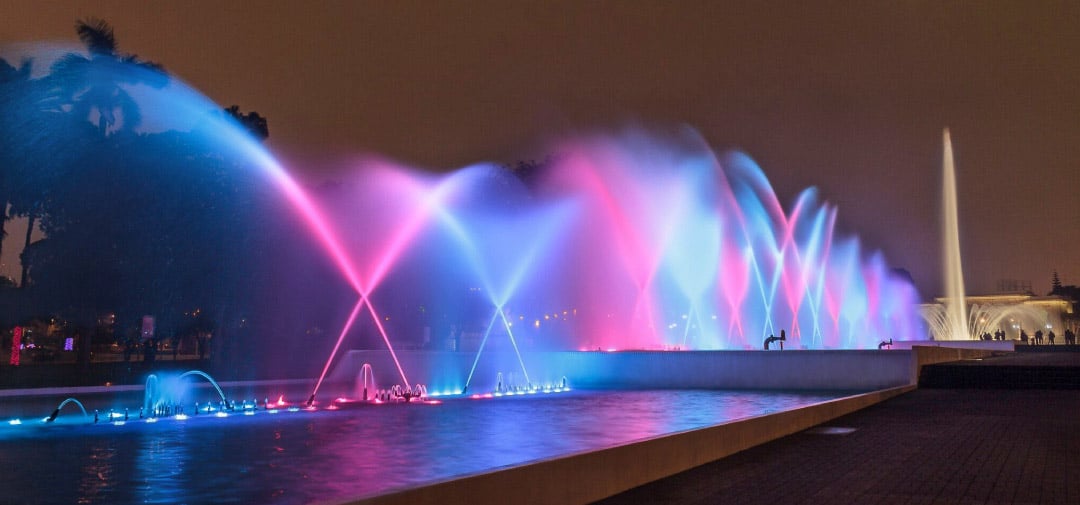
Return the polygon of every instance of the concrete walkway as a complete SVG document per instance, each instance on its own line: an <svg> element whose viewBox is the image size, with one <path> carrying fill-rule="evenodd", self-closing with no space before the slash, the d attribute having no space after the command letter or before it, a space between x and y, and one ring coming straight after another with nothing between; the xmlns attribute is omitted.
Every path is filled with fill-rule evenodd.
<svg viewBox="0 0 1080 505"><path fill-rule="evenodd" d="M821 434L821 427L796 434L615 496L601 502L606 505L655 503L792 505L801 504L1080 504L1080 390L996 389L920 389L833 421L823 427L855 429L845 434Z"/></svg>

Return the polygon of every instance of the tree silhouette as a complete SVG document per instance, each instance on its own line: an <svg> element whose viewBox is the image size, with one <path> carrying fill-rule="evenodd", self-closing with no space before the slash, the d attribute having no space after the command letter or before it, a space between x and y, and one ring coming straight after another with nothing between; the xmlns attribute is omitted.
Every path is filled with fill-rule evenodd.
<svg viewBox="0 0 1080 505"><path fill-rule="evenodd" d="M269 136L267 120L256 112L244 113L240 112L238 105L232 105L224 110L225 113L245 128L249 133L260 141L265 141Z"/></svg>
<svg viewBox="0 0 1080 505"><path fill-rule="evenodd" d="M141 113L135 101L123 86L139 84L160 88L168 84L168 78L160 64L141 60L135 55L119 52L113 29L104 20L88 19L76 22L76 32L88 51L88 55L68 53L52 64L49 74L36 83L38 108L52 113L52 121L32 130L52 134L52 138L24 142L40 149L50 146L56 149L56 139L65 137L57 134L57 114L72 116L78 120L92 121L101 138L123 131L131 131L141 123ZM51 183L63 176L66 167L55 165L64 157L47 155L43 157L48 163L33 160L24 164L21 190L12 194L12 214L26 216L28 220L24 244L24 252L30 247L35 223L43 214ZM21 279L22 287L28 284L29 264L23 260ZM62 146L66 150L71 151L70 146ZM77 127L67 123L66 127ZM67 118L58 120L66 123Z"/></svg>
<svg viewBox="0 0 1080 505"><path fill-rule="evenodd" d="M1059 277L1058 272L1054 269L1052 276L1052 289L1049 295L1061 295L1063 291L1063 287Z"/></svg>
<svg viewBox="0 0 1080 505"><path fill-rule="evenodd" d="M544 173L559 161L559 157L552 155L547 155L542 161L530 160L520 160L513 164L502 165L504 169L512 173L520 179L527 187L534 188L539 182Z"/></svg>
<svg viewBox="0 0 1080 505"><path fill-rule="evenodd" d="M16 140L20 129L19 125L24 102L27 98L30 82L31 64L30 60L24 60L19 67L12 66L5 60L0 57L0 112L0 137L6 139L0 152L0 205L4 206L0 210L0 252L2 252L2 242L6 235L5 224L9 218L7 211L12 174L17 163L12 140Z"/></svg>
<svg viewBox="0 0 1080 505"><path fill-rule="evenodd" d="M91 18L76 22L76 30L89 55L70 53L53 63L50 81L57 106L82 118L94 119L96 114L96 124L103 137L121 130L132 130L141 123L141 112L132 97L122 86L143 84L158 88L165 87L169 79L160 64L139 59L136 55L119 52L113 30L106 21Z"/></svg>

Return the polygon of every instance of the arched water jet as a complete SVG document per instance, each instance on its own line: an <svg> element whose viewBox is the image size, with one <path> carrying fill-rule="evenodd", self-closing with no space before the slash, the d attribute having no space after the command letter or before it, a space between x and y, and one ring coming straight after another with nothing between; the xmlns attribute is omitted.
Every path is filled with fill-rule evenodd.
<svg viewBox="0 0 1080 505"><path fill-rule="evenodd" d="M520 202L522 215L542 213L555 202L573 201L576 209L550 232L555 236L571 234L575 240L556 241L522 264L546 261L559 269L516 268L509 260L501 264L483 261L476 276L488 278L483 293L494 301L486 335L502 326L510 337L525 380L529 380L517 341L528 325L511 328L510 303L521 303L527 288L559 302L540 311L515 306L516 313L538 324L550 308L574 310L573 329L568 323L555 330L574 335L559 344L574 348L673 348L722 349L744 347L778 328L789 327L794 340L813 327L812 337L800 341L813 347L867 347L877 341L869 330L887 319L905 327L909 313L887 309L901 305L882 300L907 296L904 284L891 280L882 265L864 260L856 240L851 248L831 250L836 212L800 196L791 210L785 210L760 168L748 156L737 154L718 159L696 133L684 134L672 141L637 131L622 135L575 141L567 157L552 164L564 177L542 178ZM403 384L410 384L391 344L396 337L382 325L392 310L371 297L394 288L383 282L428 231L436 213L447 211L465 232L458 242L474 242L475 256L520 259L516 253L486 243L482 223L502 216L502 207L463 212L445 201L479 183L455 173L440 178L399 167L386 168L387 176L365 181L371 189L354 197L369 206L370 214L344 212L314 200L267 151L233 124L207 125L208 137L233 146L267 174L298 213L357 297L310 397L310 405L353 324L369 314L396 365ZM187 88L183 97L162 92L148 98L166 104L167 118L201 115L217 107ZM684 314L683 326L665 336L666 319ZM403 195L402 208L386 209L386 200ZM377 223L376 230L358 229L365 219ZM536 341L552 336L537 330L531 334Z"/></svg>
<svg viewBox="0 0 1080 505"><path fill-rule="evenodd" d="M184 373L177 377L177 381L184 379L186 377L194 375L199 376L207 380L214 388L218 394L221 400L224 404L228 405L228 401L223 391L220 386L211 376L200 370L191 370Z"/></svg>
<svg viewBox="0 0 1080 505"><path fill-rule="evenodd" d="M43 422L50 423L54 422L63 408L70 403L73 403L79 407L84 417L88 419L90 417L82 403L74 398L67 398L60 403L56 408Z"/></svg>

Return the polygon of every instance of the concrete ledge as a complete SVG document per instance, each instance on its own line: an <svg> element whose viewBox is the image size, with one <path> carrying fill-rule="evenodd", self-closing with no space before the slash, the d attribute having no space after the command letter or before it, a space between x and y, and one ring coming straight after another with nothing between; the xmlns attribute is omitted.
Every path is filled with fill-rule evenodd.
<svg viewBox="0 0 1080 505"><path fill-rule="evenodd" d="M773 351L631 351L609 352L551 351L522 353L520 361L515 352L485 351L477 361L475 352L399 351L397 356L411 383L425 384L430 391L460 391L471 375L470 392L494 391L499 374L503 375L506 384L526 385L523 366L527 368L529 381L538 385L559 383L564 376L573 387L600 389L687 389L692 388L758 390L826 390L871 391L915 383L915 356L912 350L779 350ZM376 350L348 351L327 378L328 382L346 385L354 384L364 363L371 363L376 382L380 388L402 383L389 352Z"/></svg>
<svg viewBox="0 0 1080 505"><path fill-rule="evenodd" d="M436 483L377 496L329 502L334 504L409 505L432 505L448 503L497 504L518 502L542 504L566 504L589 503L733 454L757 445L795 433L913 390L914 384L827 401L801 408L650 439L597 451L582 453Z"/></svg>
<svg viewBox="0 0 1080 505"><path fill-rule="evenodd" d="M913 381L917 383L922 371L923 366L928 365L987 357L1001 353L992 349L965 348L948 346L923 346L919 345L912 347L912 351L916 354L913 363Z"/></svg>
<svg viewBox="0 0 1080 505"><path fill-rule="evenodd" d="M1012 351L1021 346L1014 340L997 341L971 340L910 340L906 341L897 341L893 344L893 348L898 349L912 349L915 347L932 347L953 348L974 349L998 351Z"/></svg>

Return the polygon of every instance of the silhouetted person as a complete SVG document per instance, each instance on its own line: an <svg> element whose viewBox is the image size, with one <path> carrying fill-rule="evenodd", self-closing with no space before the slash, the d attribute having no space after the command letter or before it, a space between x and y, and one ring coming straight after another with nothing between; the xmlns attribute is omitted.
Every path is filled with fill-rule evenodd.
<svg viewBox="0 0 1080 505"><path fill-rule="evenodd" d="M1022 343L1026 344L1029 342L1029 338L1027 334L1024 330L1021 329L1020 334L1020 339Z"/></svg>
<svg viewBox="0 0 1080 505"><path fill-rule="evenodd" d="M1054 345L1056 336L1053 330L1050 330L1047 335L1049 345Z"/></svg>
<svg viewBox="0 0 1080 505"><path fill-rule="evenodd" d="M154 343L152 339L146 339L143 343L143 356L144 362L153 362L155 358L155 354Z"/></svg>
<svg viewBox="0 0 1080 505"><path fill-rule="evenodd" d="M1035 332L1034 336L1034 340L1036 345L1041 345L1042 343L1043 337L1043 333L1041 329Z"/></svg>

